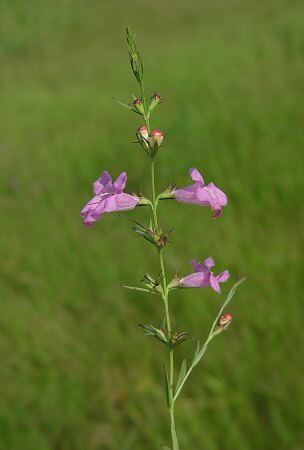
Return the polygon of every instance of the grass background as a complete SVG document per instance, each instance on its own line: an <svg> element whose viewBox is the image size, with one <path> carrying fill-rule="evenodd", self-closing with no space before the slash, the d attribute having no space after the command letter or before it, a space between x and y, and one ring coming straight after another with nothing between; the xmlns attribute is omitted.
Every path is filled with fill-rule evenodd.
<svg viewBox="0 0 304 450"><path fill-rule="evenodd" d="M199 0L138 1L2 0L0 13L1 33L0 155L1 159L1 304L0 329L1 378L0 389L0 450L152 450L170 442L163 388L162 363L168 355L158 343L143 336L137 322L159 324L163 306L153 297L122 290L121 283L136 284L146 270L153 274L159 271L153 248L131 234L129 222L109 214L93 229L84 229L78 213L91 195L92 182L106 169L115 176L125 169L129 174L128 188L150 194L147 160L139 148L132 144L139 117L113 103L112 96L129 103L131 93L138 94L129 66L124 33L126 24L136 31L145 66L147 91L157 89L166 100L153 116L152 125L167 132L166 146L159 152L157 163L157 190L165 189L171 179L183 186L189 183L188 169L194 165L226 192L230 201L221 218L214 222L208 209L168 202L159 209L165 228L175 227L172 245L166 248L167 273L190 274L189 259L215 256L218 272L228 268L233 275L246 274L249 278L240 288L231 308L235 318L232 329L215 341L177 403L177 425L183 450L303 450L303 371L303 267L301 263L303 239L303 143L304 9L301 1ZM174 323L203 339L218 308L219 299L214 292L191 290L177 293L172 300ZM146 223L148 211L133 211L128 216ZM192 351L190 343L179 349L178 361Z"/></svg>

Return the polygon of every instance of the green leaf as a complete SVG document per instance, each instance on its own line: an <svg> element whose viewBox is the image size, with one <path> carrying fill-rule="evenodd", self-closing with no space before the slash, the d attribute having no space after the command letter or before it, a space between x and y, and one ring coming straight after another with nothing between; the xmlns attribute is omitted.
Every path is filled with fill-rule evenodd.
<svg viewBox="0 0 304 450"><path fill-rule="evenodd" d="M192 364L195 364L195 362L200 350L200 344L198 340L196 347L196 349L194 355Z"/></svg>
<svg viewBox="0 0 304 450"><path fill-rule="evenodd" d="M122 287L132 290L133 290L149 293L155 295L161 295L155 291L151 291L153 290L137 287L132 286L124 285Z"/></svg>
<svg viewBox="0 0 304 450"><path fill-rule="evenodd" d="M115 102L124 107L130 110L133 110L129 105L125 104L124 103L119 101L120 100L114 99Z"/></svg>
<svg viewBox="0 0 304 450"><path fill-rule="evenodd" d="M166 370L165 365L163 365L165 377L165 385L166 393L167 405L169 409L170 403L170 396L169 392L170 392L169 380L168 375Z"/></svg>
<svg viewBox="0 0 304 450"><path fill-rule="evenodd" d="M234 295L238 286L245 281L246 277L247 276L242 276L237 279L230 291L225 301L225 304L228 304Z"/></svg>
<svg viewBox="0 0 304 450"><path fill-rule="evenodd" d="M162 446L162 449L165 450L172 450L170 447L166 446Z"/></svg>
<svg viewBox="0 0 304 450"><path fill-rule="evenodd" d="M178 389L184 379L184 378L186 374L187 365L186 363L186 359L184 359L182 363L178 380L176 386L175 391L177 392Z"/></svg>

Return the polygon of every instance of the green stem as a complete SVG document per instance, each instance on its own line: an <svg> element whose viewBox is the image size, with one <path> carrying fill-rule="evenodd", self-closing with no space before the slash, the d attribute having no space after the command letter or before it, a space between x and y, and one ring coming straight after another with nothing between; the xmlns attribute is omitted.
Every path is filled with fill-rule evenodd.
<svg viewBox="0 0 304 450"><path fill-rule="evenodd" d="M174 348L170 347L169 356L170 361L169 364L169 408L171 431L172 440L173 446L173 450L179 450L179 445L175 427L174 406L175 401L174 398ZM172 332L169 308L168 291L165 271L163 255L163 250L161 247L158 251L159 260L161 269L162 284L163 294L162 298L163 298L165 310L165 315L167 330L169 338L171 339ZM158 235L159 229L157 211L157 205L155 193L155 180L154 163L154 159L151 159L151 169L152 191L152 196L153 214L154 224L155 230Z"/></svg>
<svg viewBox="0 0 304 450"><path fill-rule="evenodd" d="M170 421L173 450L179 450L179 445L175 427L174 406L175 401L174 396L174 348L170 346L169 355L169 407ZM163 249L159 247L158 252L159 260L161 271L163 295L162 296L164 304L166 325L169 338L170 340L172 332L169 308L168 292L163 255ZM156 235L160 232L157 212L158 200L156 197L155 188L155 165L154 158L150 157L150 161L152 194L153 223ZM150 131L149 114L146 103L143 83L140 84L142 98L145 114L144 118L149 133Z"/></svg>
<svg viewBox="0 0 304 450"><path fill-rule="evenodd" d="M159 230L157 212L157 206L155 190L155 165L154 160L152 157L150 161L151 171L152 191L152 196L153 216L155 232L158 234ZM163 266L161 269L162 269L163 272Z"/></svg>
<svg viewBox="0 0 304 450"><path fill-rule="evenodd" d="M150 132L150 126L149 122L150 118L150 115L147 108L145 96L144 87L143 83L144 82L140 83L141 95L144 108L145 114L145 120L148 131L149 134Z"/></svg>

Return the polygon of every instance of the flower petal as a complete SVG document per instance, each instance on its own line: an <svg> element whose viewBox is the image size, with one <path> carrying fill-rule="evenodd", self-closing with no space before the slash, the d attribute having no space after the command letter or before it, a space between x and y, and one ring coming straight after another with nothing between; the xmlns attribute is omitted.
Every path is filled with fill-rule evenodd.
<svg viewBox="0 0 304 450"><path fill-rule="evenodd" d="M200 186L198 184L194 184L182 189L174 190L172 192L173 197L179 202L196 204L200 204L200 201L198 197L198 191L200 190Z"/></svg>
<svg viewBox="0 0 304 450"><path fill-rule="evenodd" d="M228 270L225 270L225 271L216 276L217 281L220 282L224 282L228 280L230 276L230 272L229 274Z"/></svg>
<svg viewBox="0 0 304 450"><path fill-rule="evenodd" d="M222 214L222 210L220 206L218 209L216 209L215 215L214 213L212 217L215 218L217 218Z"/></svg>
<svg viewBox="0 0 304 450"><path fill-rule="evenodd" d="M197 194L199 202L200 205L205 206L211 206L212 204L212 199L209 191L207 191L206 187L200 187L198 190Z"/></svg>
<svg viewBox="0 0 304 450"><path fill-rule="evenodd" d="M212 198L221 206L226 206L228 201L227 198L226 194L221 190L215 186L213 182L212 182L205 186L205 189L208 189Z"/></svg>
<svg viewBox="0 0 304 450"><path fill-rule="evenodd" d="M83 222L83 224L87 227L91 227L95 224L96 220L96 219L93 218L90 213L85 217L85 218Z"/></svg>
<svg viewBox="0 0 304 450"><path fill-rule="evenodd" d="M181 279L180 282L184 287L192 287L205 288L210 287L210 283L209 279L210 277L210 273L198 272L197 273L191 274Z"/></svg>
<svg viewBox="0 0 304 450"><path fill-rule="evenodd" d="M190 175L193 181L195 181L203 185L204 185L204 180L202 176L199 171L195 168L191 168L190 171Z"/></svg>
<svg viewBox="0 0 304 450"><path fill-rule="evenodd" d="M210 284L211 286L216 292L221 293L221 291L219 283L215 276L212 274L210 274Z"/></svg>
<svg viewBox="0 0 304 450"><path fill-rule="evenodd" d="M202 267L204 271L210 270L211 268L211 267L215 266L215 262L213 258L212 257L208 257L204 262Z"/></svg>
<svg viewBox="0 0 304 450"><path fill-rule="evenodd" d="M127 177L127 176L126 172L122 172L117 178L113 185L114 189L114 192L118 194L122 192L126 185Z"/></svg>
<svg viewBox="0 0 304 450"><path fill-rule="evenodd" d="M100 210L103 214L103 212L113 212L118 210L117 205L117 194L112 194L104 200L103 204L99 204L101 205L96 209L96 214L99 214Z"/></svg>
<svg viewBox="0 0 304 450"><path fill-rule="evenodd" d="M139 197L131 195L124 193L119 193L121 194L117 194L117 210L121 211L122 210L129 210L133 209L137 206L140 199L139 198Z"/></svg>
<svg viewBox="0 0 304 450"><path fill-rule="evenodd" d="M200 272L201 271L203 267L198 261L193 259L191 262L191 263L193 267L196 272Z"/></svg>
<svg viewBox="0 0 304 450"><path fill-rule="evenodd" d="M112 182L112 178L108 172L106 171L104 171L101 177L93 184L94 188L94 193L97 195L101 194L105 189L111 186Z"/></svg>
<svg viewBox="0 0 304 450"><path fill-rule="evenodd" d="M99 196L94 196L85 206L80 213L81 216L84 217L89 213L89 211L96 208L100 202Z"/></svg>

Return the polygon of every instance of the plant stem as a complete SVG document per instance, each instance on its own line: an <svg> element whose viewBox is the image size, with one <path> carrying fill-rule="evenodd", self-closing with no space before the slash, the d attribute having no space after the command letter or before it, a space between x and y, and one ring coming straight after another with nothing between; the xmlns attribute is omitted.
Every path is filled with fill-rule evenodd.
<svg viewBox="0 0 304 450"><path fill-rule="evenodd" d="M175 401L174 396L174 348L170 346L169 353L169 407L170 421L173 450L179 450L179 445L175 427L174 406ZM167 332L170 340L172 332L169 308L168 293L164 263L163 254L163 248L159 248L158 253L162 280L161 280L163 292L162 296L165 309L165 316ZM160 233L157 211L158 201L156 200L155 185L155 165L154 158L150 157L151 182L152 190L152 200L153 222L154 228L157 235ZM150 133L149 113L147 107L145 96L143 83L140 83L141 95L145 113L144 117L148 132Z"/></svg>
<svg viewBox="0 0 304 450"><path fill-rule="evenodd" d="M157 234L159 231L158 221L157 212L157 207L155 189L155 165L154 160L155 159L151 158L150 166L151 170L152 194L153 216L154 223L154 227ZM164 273L163 267L162 266L161 268L163 273ZM163 260L161 264L163 266Z"/></svg>
<svg viewBox="0 0 304 450"><path fill-rule="evenodd" d="M147 108L145 96L144 87L143 83L144 82L140 83L141 95L144 108L145 113L145 117L144 117L148 131L149 134L150 132L150 125L149 123L150 115Z"/></svg>
<svg viewBox="0 0 304 450"><path fill-rule="evenodd" d="M175 427L174 406L175 401L174 398L174 349L172 346L169 351L169 360L170 358L169 367L169 408L171 431L172 440L173 446L173 450L179 450L179 445ZM162 297L164 302L167 332L170 340L172 332L169 308L168 293L164 263L163 254L163 248L159 248L158 253L161 270L162 284L163 293ZM159 229L157 211L157 204L155 194L155 180L154 159L151 159L151 171L152 193L152 200L154 225L156 233L159 234Z"/></svg>

